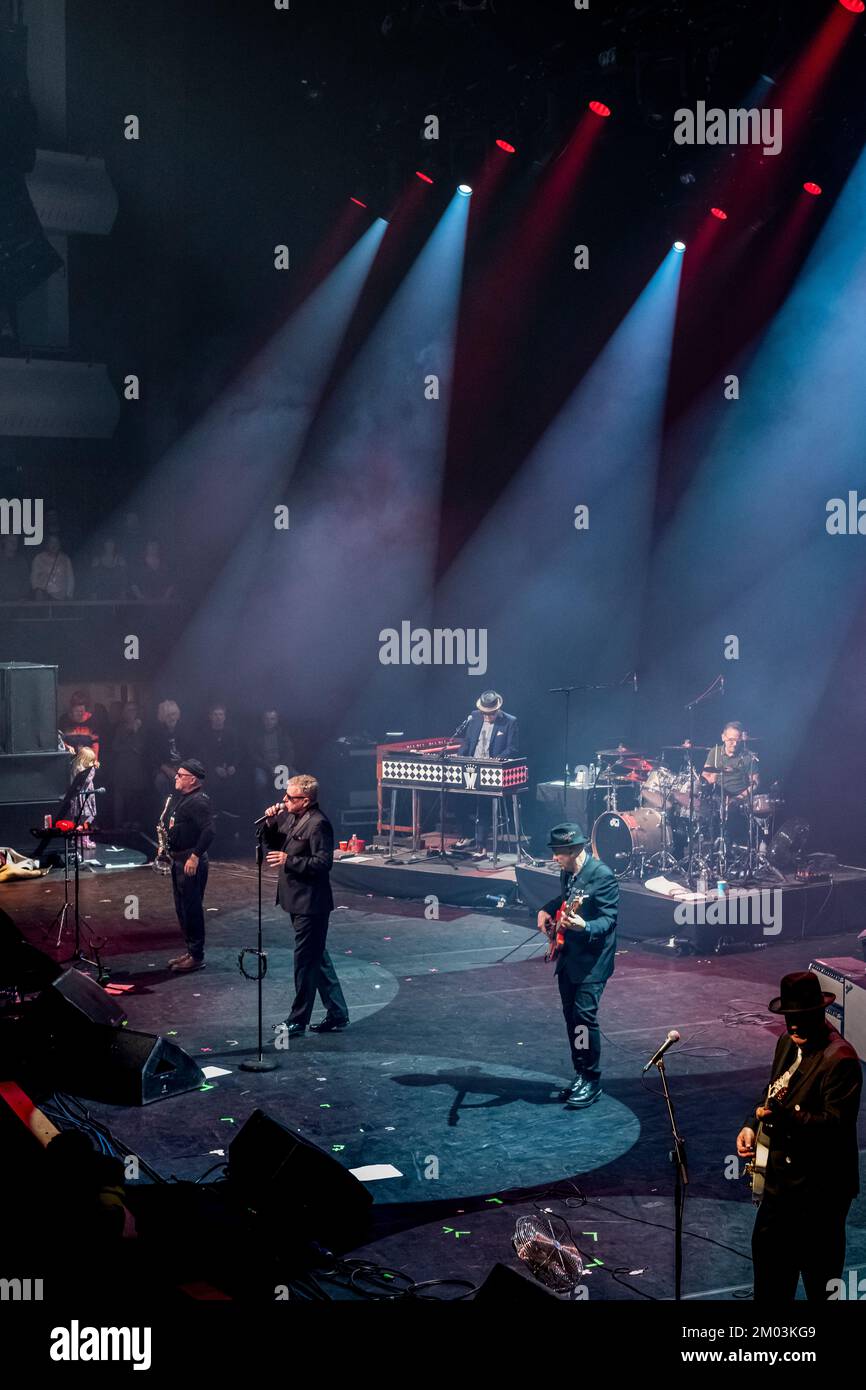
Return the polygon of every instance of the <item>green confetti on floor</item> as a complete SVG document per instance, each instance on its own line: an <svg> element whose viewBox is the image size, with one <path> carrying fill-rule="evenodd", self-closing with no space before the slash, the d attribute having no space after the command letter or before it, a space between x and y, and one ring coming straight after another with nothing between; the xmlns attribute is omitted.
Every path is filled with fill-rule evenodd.
<svg viewBox="0 0 866 1390"><path fill-rule="evenodd" d="M502 1205L503 1203L502 1199L494 1198L488 1198L490 1199L485 1199L486 1203Z"/></svg>
<svg viewBox="0 0 866 1390"><path fill-rule="evenodd" d="M207 1091L214 1088L214 1084L205 1082L198 1089L201 1091Z"/></svg>
<svg viewBox="0 0 866 1390"><path fill-rule="evenodd" d="M330 1104L328 1103L321 1103L319 1108L331 1108Z"/></svg>
<svg viewBox="0 0 866 1390"><path fill-rule="evenodd" d="M332 1147L332 1151L337 1152L341 1152L345 1150L345 1145L341 1144L333 1144Z"/></svg>
<svg viewBox="0 0 866 1390"><path fill-rule="evenodd" d="M220 1117L220 1121L234 1124L236 1120L232 1117Z"/></svg>

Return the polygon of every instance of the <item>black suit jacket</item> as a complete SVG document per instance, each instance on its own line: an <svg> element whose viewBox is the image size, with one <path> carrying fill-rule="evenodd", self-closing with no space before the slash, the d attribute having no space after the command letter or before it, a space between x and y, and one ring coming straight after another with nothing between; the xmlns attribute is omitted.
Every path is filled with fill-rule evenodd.
<svg viewBox="0 0 866 1390"><path fill-rule="evenodd" d="M795 1195L807 1200L820 1198L822 1192L843 1198L851 1197L859 1191L857 1123L862 1083L861 1063L854 1048L831 1027L826 1047L805 1056L792 1078L785 1099L774 1103L769 1157L765 1183L766 1195ZM777 1041L770 1081L781 1075L795 1060L797 1048L786 1033ZM754 1131L759 1125L753 1110L745 1124ZM765 1106L767 1091L766 1087L756 1101L756 1106Z"/></svg>
<svg viewBox="0 0 866 1390"><path fill-rule="evenodd" d="M586 929L565 931L565 947L556 962L556 974L564 970L572 982L604 983L614 971L616 947L616 926L618 917L619 883L610 868L588 852L580 873L571 882L565 870L560 875L560 894L544 906L552 916L563 903L567 889L578 888L579 892L588 896L579 914L587 924Z"/></svg>
<svg viewBox="0 0 866 1390"><path fill-rule="evenodd" d="M315 803L300 818L283 811L274 823L266 823L264 841L269 849L284 850L288 857L278 876L276 902L287 912L308 915L327 915L334 907L329 875L333 862L334 835L331 824Z"/></svg>
<svg viewBox="0 0 866 1390"><path fill-rule="evenodd" d="M518 722L516 717L500 710L494 722L488 757L505 758L516 756L518 752ZM483 714L476 710L471 716L463 737L463 741L458 753L464 756L473 756L480 735L483 722Z"/></svg>

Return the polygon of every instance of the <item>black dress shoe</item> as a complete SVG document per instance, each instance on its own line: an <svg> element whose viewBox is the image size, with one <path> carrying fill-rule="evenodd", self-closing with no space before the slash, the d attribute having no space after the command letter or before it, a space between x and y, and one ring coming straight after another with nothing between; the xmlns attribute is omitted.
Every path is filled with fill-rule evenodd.
<svg viewBox="0 0 866 1390"><path fill-rule="evenodd" d="M585 1079L582 1074L577 1073L570 1085L560 1092L560 1098L564 1101L585 1085Z"/></svg>
<svg viewBox="0 0 866 1390"><path fill-rule="evenodd" d="M576 1109L586 1108L596 1102L602 1094L601 1084L599 1080L584 1079L581 1086L573 1090L566 1101L566 1108Z"/></svg>
<svg viewBox="0 0 866 1390"><path fill-rule="evenodd" d="M327 1017L316 1024L310 1024L310 1031L316 1033L325 1033L333 1031L342 1031L348 1026L349 1020L347 1019L333 1018Z"/></svg>

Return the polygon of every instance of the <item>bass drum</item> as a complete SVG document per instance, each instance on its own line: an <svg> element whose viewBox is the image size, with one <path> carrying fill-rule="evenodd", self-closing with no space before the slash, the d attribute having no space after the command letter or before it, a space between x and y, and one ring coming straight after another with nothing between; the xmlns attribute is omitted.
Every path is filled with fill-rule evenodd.
<svg viewBox="0 0 866 1390"><path fill-rule="evenodd" d="M631 867L634 854L639 851L650 855L659 852L662 847L662 815L652 808L644 807L631 812L606 813L598 817L593 826L591 838L591 845L594 855L611 868L618 878L624 877Z"/></svg>

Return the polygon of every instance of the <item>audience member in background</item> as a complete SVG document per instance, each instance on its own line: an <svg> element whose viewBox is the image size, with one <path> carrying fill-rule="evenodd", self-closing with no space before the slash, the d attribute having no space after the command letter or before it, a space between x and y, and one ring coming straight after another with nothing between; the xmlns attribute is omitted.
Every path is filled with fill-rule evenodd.
<svg viewBox="0 0 866 1390"><path fill-rule="evenodd" d="M119 600L125 598L128 584L126 562L117 549L115 541L111 538L106 538L93 558L89 580L89 598L99 600Z"/></svg>
<svg viewBox="0 0 866 1390"><path fill-rule="evenodd" d="M114 826L120 828L137 828L146 823L148 812L147 739L137 705L131 701L122 706L120 721L115 730L111 745L110 770L114 801Z"/></svg>
<svg viewBox="0 0 866 1390"><path fill-rule="evenodd" d="M210 800L216 816L216 837L224 842L227 837L237 838L237 823L241 808L241 780L238 774L241 761L239 740L227 720L227 712L224 705L217 703L209 708L207 722L198 741L201 758L209 773Z"/></svg>
<svg viewBox="0 0 866 1390"><path fill-rule="evenodd" d="M49 534L44 548L39 551L33 559L30 580L34 598L41 601L71 600L74 595L74 575L72 563L69 557L62 549L59 534Z"/></svg>
<svg viewBox="0 0 866 1390"><path fill-rule="evenodd" d="M138 600L165 601L174 597L174 584L162 560L159 540L149 540L146 544L141 563L132 570L130 589L133 597Z"/></svg>
<svg viewBox="0 0 866 1390"><path fill-rule="evenodd" d="M83 692L77 691L71 695L69 707L61 718L61 732L65 744L76 752L86 746L91 747L99 759L101 731L98 716L89 709Z"/></svg>
<svg viewBox="0 0 866 1390"><path fill-rule="evenodd" d="M28 599L31 595L31 560L25 551L18 535L7 535L2 537L0 548L0 601L12 602Z"/></svg>
<svg viewBox="0 0 866 1390"><path fill-rule="evenodd" d="M166 797L174 793L176 773L184 753L181 743L185 732L181 724L181 709L174 700L165 700L159 704L157 712L157 725L150 735L150 762L161 811Z"/></svg>
<svg viewBox="0 0 866 1390"><path fill-rule="evenodd" d="M277 709L267 708L261 713L259 725L250 740L249 755L253 770L254 791L257 799L261 796L271 797L275 790L285 788L288 778L296 772L294 747L292 740L283 729ZM277 788L278 776L280 780Z"/></svg>

